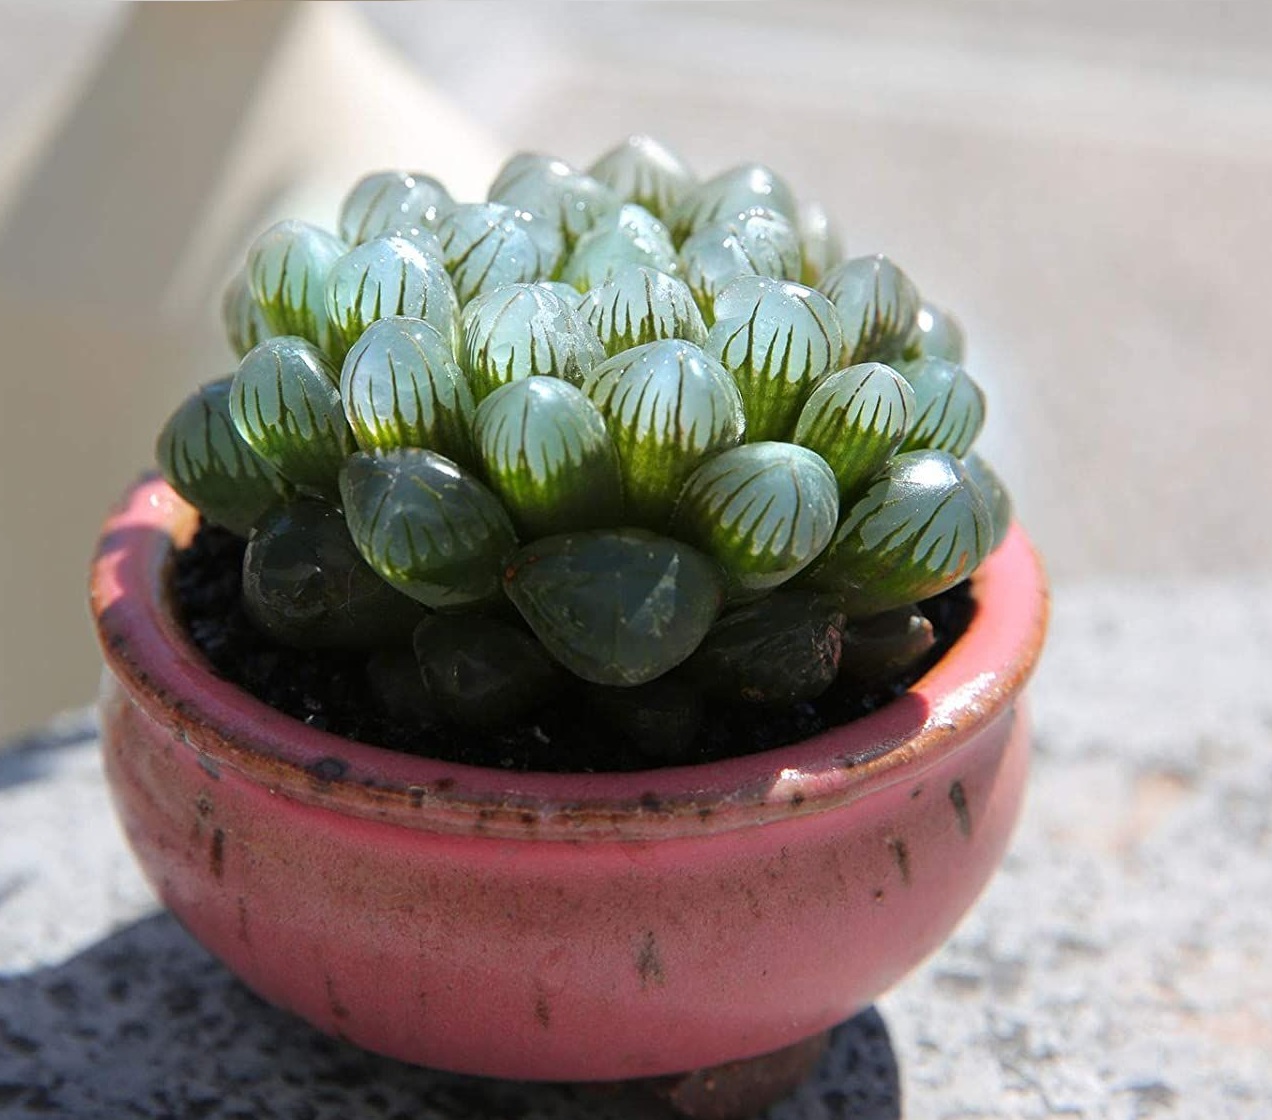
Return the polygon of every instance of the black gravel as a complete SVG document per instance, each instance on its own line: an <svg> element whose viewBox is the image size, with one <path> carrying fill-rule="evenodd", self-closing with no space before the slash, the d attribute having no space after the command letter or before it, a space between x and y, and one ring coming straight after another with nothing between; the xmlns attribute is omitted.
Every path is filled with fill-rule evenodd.
<svg viewBox="0 0 1272 1120"><path fill-rule="evenodd" d="M441 722L406 722L387 711L368 681L366 654L292 649L279 646L252 627L241 605L240 590L244 542L224 530L204 525L189 547L176 553L173 577L177 603L193 640L217 673L270 705L311 726L351 739L421 755L474 765L538 771L586 772L646 769L669 762L701 762L734 757L793 743L865 715L904 692L963 632L976 609L966 583L922 604L938 639L928 659L905 676L867 693L833 688L815 701L779 708L742 704L708 704L701 730L687 753L673 760L656 760L624 744L603 722L591 715L583 696L561 695L521 724L497 733L478 732Z"/></svg>

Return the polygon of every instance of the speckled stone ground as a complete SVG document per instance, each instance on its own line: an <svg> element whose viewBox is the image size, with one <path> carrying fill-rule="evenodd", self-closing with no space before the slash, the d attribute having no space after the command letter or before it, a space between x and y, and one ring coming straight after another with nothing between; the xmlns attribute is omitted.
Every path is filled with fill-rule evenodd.
<svg viewBox="0 0 1272 1120"><path fill-rule="evenodd" d="M1083 586L1057 594L1052 641L1033 691L1038 751L1026 816L1003 871L949 944L874 1009L839 1029L827 1059L807 1086L770 1113L771 1120L1030 1120L1034 1118L1258 1120L1272 1112L1272 584ZM167 1117L422 1120L632 1118L661 1116L654 1106L605 1090L503 1084L436 1074L377 1059L316 1034L249 995L153 904L110 817L89 720L75 716L0 753L0 1115L9 1118Z"/></svg>

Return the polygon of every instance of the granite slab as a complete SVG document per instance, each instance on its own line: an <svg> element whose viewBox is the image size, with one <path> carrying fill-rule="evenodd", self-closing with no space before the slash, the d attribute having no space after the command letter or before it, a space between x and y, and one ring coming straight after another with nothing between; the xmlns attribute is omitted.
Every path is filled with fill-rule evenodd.
<svg viewBox="0 0 1272 1120"><path fill-rule="evenodd" d="M947 945L877 1005L835 1031L830 1052L809 1082L768 1114L771 1120L1029 1120L1057 1117L1111 1120L1272 1119L1272 582L1079 584L1058 590L1049 649L1032 691L1037 751L1025 817L1001 873ZM445 1075L380 1059L318 1034L251 996L157 907L113 822L100 770L92 715L85 710L0 749L0 1117L117 1118L456 1120L657 1117L657 1105L603 1088L521 1085Z"/></svg>

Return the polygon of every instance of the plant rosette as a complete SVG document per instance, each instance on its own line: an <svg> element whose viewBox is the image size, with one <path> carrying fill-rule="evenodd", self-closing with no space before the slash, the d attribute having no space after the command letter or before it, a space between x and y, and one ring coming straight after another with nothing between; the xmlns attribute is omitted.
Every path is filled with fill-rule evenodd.
<svg viewBox="0 0 1272 1120"><path fill-rule="evenodd" d="M582 172L543 156L514 156L481 204L458 204L427 175L369 175L346 199L337 234L284 222L259 238L224 304L239 371L198 391L172 416L157 445L163 477L142 479L107 522L93 565L92 604L107 664L101 704L107 779L130 842L161 899L196 938L261 995L331 1033L395 1058L457 1072L534 1080L650 1079L789 1051L861 1009L943 941L1000 862L1022 799L1030 733L1021 693L1039 655L1048 613L1044 576L999 479L970 449L984 421L984 396L962 366L962 332L885 257L842 258L826 217L759 164L699 182L660 144L636 138ZM324 731L277 710L215 668L188 627L173 571L205 523L244 537L241 612L276 647L350 649L370 669L381 652L403 667L423 750L410 754ZM426 758L429 720L492 735L583 695L573 734L593 746L598 765L559 773ZM726 757L693 753L694 737L719 704L783 711L861 692L861 715L789 743ZM925 603L964 584L971 620L936 647ZM621 737L641 765L603 765Z"/></svg>

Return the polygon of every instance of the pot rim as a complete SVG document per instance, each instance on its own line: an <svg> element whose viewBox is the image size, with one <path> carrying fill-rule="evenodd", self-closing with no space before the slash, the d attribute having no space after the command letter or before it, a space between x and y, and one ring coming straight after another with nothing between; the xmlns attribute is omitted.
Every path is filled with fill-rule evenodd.
<svg viewBox="0 0 1272 1120"><path fill-rule="evenodd" d="M508 771L435 760L342 738L307 726L215 674L174 614L168 579L172 554L194 534L199 515L161 479L151 474L132 486L104 526L91 567L91 606L106 661L138 706L185 741L212 778L227 768L279 794L355 816L426 830L545 840L610 839L624 841L711 834L837 808L898 781L912 780L962 746L974 730L1007 710L1037 664L1047 621L1048 597L1041 563L1019 524L971 578L976 610L966 630L940 660L902 696L871 714L794 744L726 760L635 772L591 774Z"/></svg>

